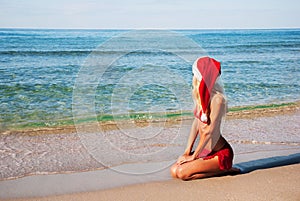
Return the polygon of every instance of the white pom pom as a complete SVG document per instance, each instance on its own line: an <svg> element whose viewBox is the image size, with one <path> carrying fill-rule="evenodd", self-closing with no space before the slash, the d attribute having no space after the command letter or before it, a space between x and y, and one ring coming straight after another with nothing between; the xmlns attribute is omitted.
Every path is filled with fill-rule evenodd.
<svg viewBox="0 0 300 201"><path fill-rule="evenodd" d="M208 120L207 115L204 113L202 113L200 119L201 121L206 123Z"/></svg>

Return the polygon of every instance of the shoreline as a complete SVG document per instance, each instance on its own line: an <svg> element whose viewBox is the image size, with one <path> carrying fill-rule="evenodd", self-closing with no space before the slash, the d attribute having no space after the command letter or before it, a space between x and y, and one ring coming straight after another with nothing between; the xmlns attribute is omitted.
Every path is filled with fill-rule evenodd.
<svg viewBox="0 0 300 201"><path fill-rule="evenodd" d="M299 105L294 104L275 108L258 108L229 113L226 132L228 139L232 144L236 154L234 161L234 165L242 165L245 174L241 174L233 177L229 176L219 177L193 181L187 183L171 179L167 168L156 174L134 175L123 174L124 170L130 172L134 171L138 172L146 168L155 169L158 164L163 164L163 168L169 165L174 161L165 161L160 158L158 161L154 158L144 163L128 163L115 167L104 169L96 162L82 145L78 137L74 134L50 132L46 135L40 130L36 130L36 134L32 130L22 133L16 133L16 135L1 135L4 145L2 150L5 157L7 153L7 157L2 159L2 165L8 165L9 169L6 169L8 175L19 175L19 178L8 178L6 181L3 171L4 180L0 180L0 192L4 193L0 198L21 198L21 200L36 200L36 198L25 198L28 197L39 197L39 200L67 200L81 198L82 201L86 195L88 200L92 200L89 196L94 193L99 197L105 195L109 192L119 193L121 189L138 189L139 192L146 192L145 188L140 188L139 186L157 185L160 184L168 186L175 182L184 189L188 188L185 184L203 182L203 185L210 185L209 181L218 179L222 182L228 178L239 178L250 175L257 172L265 172L261 175L268 175L268 172L273 169L258 170L257 165L261 165L261 162L268 163L276 162L275 167L284 168L290 168L285 164L277 164L277 160L281 160L280 157L284 157L284 163L288 163L293 164L288 156L296 155L296 160L300 163L300 152L297 128L300 128L296 125L299 114ZM287 126L293 129L285 136L274 136L270 142L269 135L259 135L258 142L251 139L252 134L247 126L248 125L255 130L251 132L259 131L272 133L273 129L281 130ZM170 127L183 123L183 127L187 130L192 119L187 119L180 121L172 119ZM177 142L173 142L175 150L184 148L185 136L181 136ZM245 135L236 136L234 129L238 128L246 130ZM106 200L121 199L113 196L114 193L110 193ZM171 151L174 155L165 157L175 161L176 152ZM10 153L20 155L16 157L13 157L9 160ZM30 174L23 174L20 169L33 173ZM213 194L212 190L207 189L207 194ZM294 180L294 176L290 175L287 179ZM241 185L247 186L248 182L242 182ZM18 147L18 151L9 148ZM298 173L300 164L296 164ZM172 144L168 144L169 148L173 149ZM155 195L158 191L150 191ZM191 187L191 190L196 190L196 187ZM282 140L288 144L281 144ZM268 128L273 125L272 129L268 130ZM37 164L38 168L32 169ZM286 122L292 122L289 126ZM280 170L278 174L284 174ZM28 150L29 146L33 150ZM220 192L227 193L224 190ZM268 178L270 181L273 177ZM156 199L161 197L153 197ZM249 177L255 180L256 178ZM251 127L252 124L256 126ZM240 141L233 141L236 139Z"/></svg>
<svg viewBox="0 0 300 201"><path fill-rule="evenodd" d="M241 106L229 108L229 111L226 116L226 120L235 119L251 119L261 117L270 117L280 115L287 115L292 114L299 111L300 105L300 101L295 101L297 102L293 102L278 104L254 105L255 106ZM122 120L122 119L115 121L111 115L104 115L98 119L102 119L102 121L98 121L99 126L105 131L114 130L119 130L118 124L122 124L122 128L126 128L126 124L133 122L136 126L141 127L147 127L150 123L155 125L156 124L160 125L161 122L165 122L167 126L177 125L177 124L190 122L193 118L193 114L189 112L184 112L181 114L174 112L170 112L167 116L167 118L161 119L157 118L150 121L149 122L147 118L141 119L133 117L133 120ZM18 126L12 128L4 129L0 130L0 135L20 134L24 135L28 135L57 134L67 134L76 133L76 128L74 124L73 120L67 120L69 123L65 125L57 126L43 126L39 127L33 126ZM86 123L79 123L78 126L84 125L84 126L94 123L87 120ZM134 116L140 115L138 113L133 115ZM82 122L86 122L83 119Z"/></svg>

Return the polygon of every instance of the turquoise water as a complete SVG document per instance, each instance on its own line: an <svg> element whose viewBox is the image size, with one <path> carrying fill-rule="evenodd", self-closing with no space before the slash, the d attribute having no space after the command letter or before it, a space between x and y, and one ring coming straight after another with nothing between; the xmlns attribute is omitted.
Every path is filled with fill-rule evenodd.
<svg viewBox="0 0 300 201"><path fill-rule="evenodd" d="M98 55L118 55L114 50L100 50L96 48L110 39L126 32L125 30L41 30L19 29L0 29L0 123L2 127L18 124L43 122L47 125L55 125L56 121L63 119L72 119L72 99L74 87L79 71L89 55L96 50ZM300 29L281 29L277 30L179 30L175 32L196 42L208 55L221 61L223 80L230 107L235 106L253 105L296 101L300 99L300 83L299 79L300 71ZM111 97L122 78L133 70L141 67L145 70L150 70L143 79L147 81L164 75L156 74L156 70L163 66L171 69L174 73L179 74L190 86L192 77L191 64L184 61L176 55L168 52L139 50L141 51L131 52L118 60L106 70L96 89L95 98L95 110L97 114L110 114L113 110L119 113L156 111L175 111L190 110L192 106L190 91L186 90L179 96L174 94L170 87L151 83L141 85L133 92L128 101L123 103L121 97ZM135 80L127 79L129 86ZM166 38L166 45L173 41ZM122 41L126 44L126 38Z"/></svg>

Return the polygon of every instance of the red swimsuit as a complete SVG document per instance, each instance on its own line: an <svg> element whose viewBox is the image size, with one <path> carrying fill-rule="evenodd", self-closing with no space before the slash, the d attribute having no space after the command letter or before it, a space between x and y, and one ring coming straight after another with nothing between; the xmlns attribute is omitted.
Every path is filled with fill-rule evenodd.
<svg viewBox="0 0 300 201"><path fill-rule="evenodd" d="M234 155L233 151L229 143L226 143L220 150L215 152L213 151L205 157L204 156L203 160L206 160L214 158L216 156L218 156L219 166L220 170L228 170L232 168L233 159Z"/></svg>

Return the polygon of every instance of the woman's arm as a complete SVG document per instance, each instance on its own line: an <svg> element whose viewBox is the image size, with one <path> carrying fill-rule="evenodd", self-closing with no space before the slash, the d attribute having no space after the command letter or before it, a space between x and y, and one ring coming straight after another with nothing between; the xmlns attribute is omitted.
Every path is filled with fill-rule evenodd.
<svg viewBox="0 0 300 201"><path fill-rule="evenodd" d="M192 125L190 132L190 133L187 144L186 148L184 152L184 155L188 155L186 156L190 155L190 153L192 149L194 143L196 139L198 132L198 120L195 118Z"/></svg>
<svg viewBox="0 0 300 201"><path fill-rule="evenodd" d="M197 158L197 157L202 151L212 137L213 133L216 132L221 132L216 130L220 128L221 118L223 114L223 110L225 106L225 99L221 96L217 95L212 99L211 104L210 123L209 125L202 123L204 124L201 123L199 128L200 138L199 143L193 154L189 160L193 160Z"/></svg>
<svg viewBox="0 0 300 201"><path fill-rule="evenodd" d="M187 161L187 157L190 157L190 153L192 149L194 143L198 134L198 119L195 118L191 127L190 133L187 144L186 148L183 155L178 158L177 163L177 164L181 164Z"/></svg>

